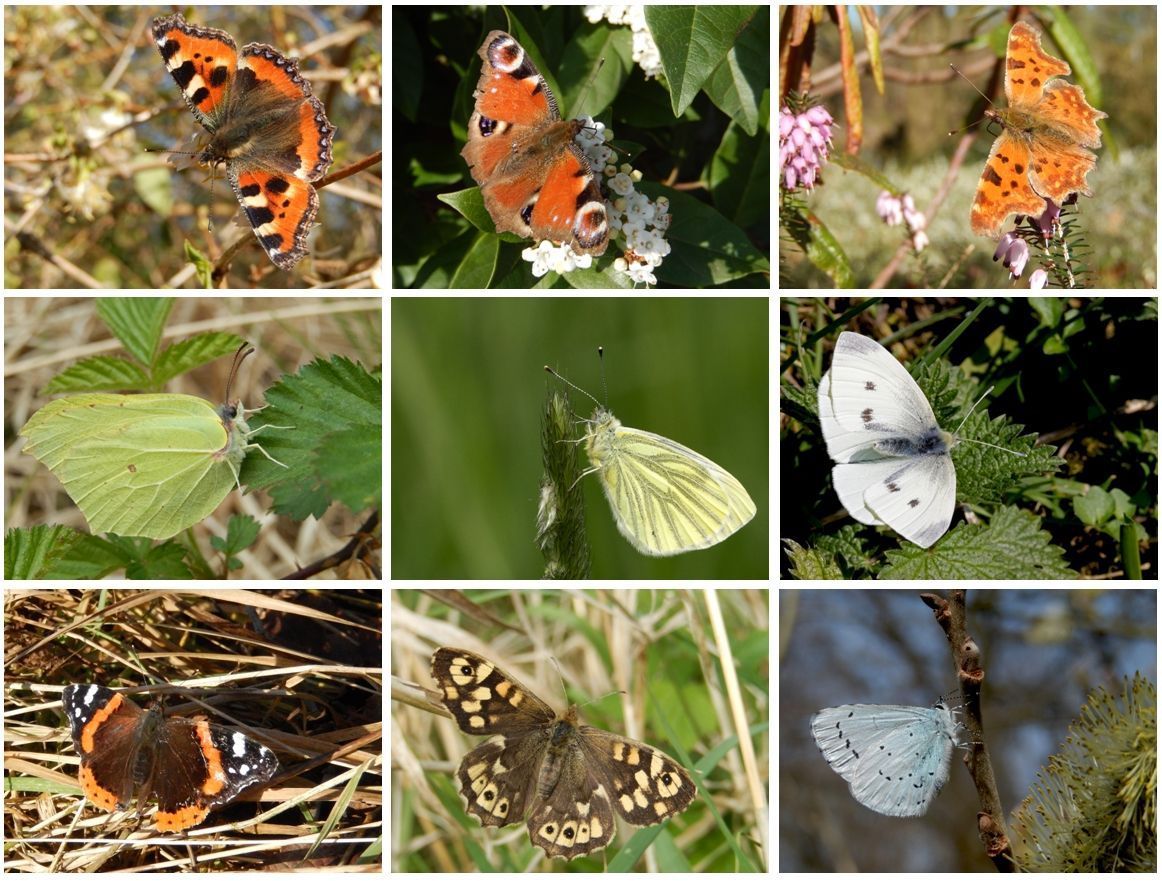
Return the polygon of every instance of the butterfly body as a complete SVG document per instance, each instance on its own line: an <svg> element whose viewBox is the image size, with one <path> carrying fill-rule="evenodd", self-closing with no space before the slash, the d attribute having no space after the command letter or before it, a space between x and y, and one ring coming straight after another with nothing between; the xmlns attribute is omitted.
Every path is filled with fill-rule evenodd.
<svg viewBox="0 0 1162 881"><path fill-rule="evenodd" d="M579 120L563 120L552 92L520 44L507 33L492 30L478 52L483 62L468 128L468 139L462 152L498 232L512 232L524 237L569 244L577 254L602 255L608 243L609 231L604 200L589 161L574 139L584 126Z"/></svg>
<svg viewBox="0 0 1162 881"><path fill-rule="evenodd" d="M997 238L1006 219L1012 214L1037 216L1044 212L1047 200L1061 206L1072 193L1092 195L1086 179L1097 158L1088 148L1101 147L1101 133L1096 122L1108 115L1089 106L1081 87L1054 78L1072 73L1069 65L1043 51L1038 30L1020 21L1011 29L1007 46L1005 88L1009 109L986 111L985 116L1004 127L992 147L971 208L970 219L974 234Z"/></svg>

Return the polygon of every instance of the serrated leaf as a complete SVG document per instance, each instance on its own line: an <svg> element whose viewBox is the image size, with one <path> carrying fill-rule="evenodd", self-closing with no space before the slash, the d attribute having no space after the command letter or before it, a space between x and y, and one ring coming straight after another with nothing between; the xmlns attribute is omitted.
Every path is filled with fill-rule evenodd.
<svg viewBox="0 0 1162 881"><path fill-rule="evenodd" d="M834 557L822 551L805 548L792 540L787 539L783 541L786 546L792 574L800 580L838 580L846 577Z"/></svg>
<svg viewBox="0 0 1162 881"><path fill-rule="evenodd" d="M359 427L333 432L326 440L325 453L317 457L316 469L329 494L353 511L362 511L380 506L382 447L381 439Z"/></svg>
<svg viewBox="0 0 1162 881"><path fill-rule="evenodd" d="M244 341L238 335L227 333L203 333L173 344L162 351L158 356L152 372L152 379L155 388L161 388L169 380L188 371L226 356L233 355ZM222 401L226 400L224 391L217 397Z"/></svg>
<svg viewBox="0 0 1162 881"><path fill-rule="evenodd" d="M344 448L365 450L382 447L382 381L357 363L336 355L328 362L317 360L303 367L296 376L286 377L266 392L267 407L249 419L252 429L271 425L257 439L270 456L288 466L283 469L255 450L248 454L243 464L242 480L251 487L268 489L275 500L275 511L301 521L309 514L320 517L336 498L354 511L364 510L367 500L381 498L381 470L365 469L362 488L352 493L344 483L340 494L333 494L331 486L337 487L335 467L364 470L360 463L333 453L330 445L341 437ZM320 464L329 457L325 474ZM288 429L274 429L279 425L292 427Z"/></svg>
<svg viewBox="0 0 1162 881"><path fill-rule="evenodd" d="M1064 564L1064 550L1052 545L1052 536L1041 528L1040 517L1014 507L1002 507L995 512L989 525L960 523L952 529L933 547L925 549L906 543L898 550L886 551L887 565L877 574L880 579L939 579L982 580L1015 579L1070 579L1077 576Z"/></svg>
<svg viewBox="0 0 1162 881"><path fill-rule="evenodd" d="M97 313L127 350L142 364L151 366L173 303L173 298L128 297L120 298L113 297L97 299Z"/></svg>
<svg viewBox="0 0 1162 881"><path fill-rule="evenodd" d="M107 356L85 358L56 375L40 392L45 395L89 391L94 392L107 391L112 392L146 390L150 388L149 374L140 366L122 358Z"/></svg>

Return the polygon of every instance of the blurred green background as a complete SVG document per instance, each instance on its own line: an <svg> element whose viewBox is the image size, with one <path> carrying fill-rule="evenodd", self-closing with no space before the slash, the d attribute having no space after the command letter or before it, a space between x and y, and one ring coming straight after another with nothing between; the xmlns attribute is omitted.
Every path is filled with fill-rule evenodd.
<svg viewBox="0 0 1162 881"><path fill-rule="evenodd" d="M679 442L710 458L738 478L757 504L755 519L715 547L667 558L640 555L618 532L595 474L583 478L593 578L767 578L769 521L768 418L768 297L747 298L462 298L394 298L391 303L391 506L391 578L540 578L544 561L534 542L538 487L542 475L541 418L549 387L561 384L542 370L546 364L602 401L598 346L604 346L609 408L626 426L654 432ZM571 390L570 396L579 417L590 417L594 403Z"/></svg>

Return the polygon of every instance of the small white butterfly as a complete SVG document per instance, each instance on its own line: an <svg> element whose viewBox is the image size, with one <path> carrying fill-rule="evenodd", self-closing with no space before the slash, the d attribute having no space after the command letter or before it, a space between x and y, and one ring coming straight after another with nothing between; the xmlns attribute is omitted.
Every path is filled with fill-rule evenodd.
<svg viewBox="0 0 1162 881"><path fill-rule="evenodd" d="M863 805L886 816L910 817L923 815L948 778L953 747L957 742L957 725L947 704L942 700L931 707L856 704L824 709L811 718L811 727L816 743L830 766L848 782L852 796Z"/></svg>
<svg viewBox="0 0 1162 881"><path fill-rule="evenodd" d="M927 549L945 534L950 525L956 502L956 472L949 452L960 439L939 427L929 401L904 367L880 343L856 333L843 332L835 347L830 370L823 376L818 389L819 417L828 452L834 462L833 483L840 501L855 520L868 525L886 525L916 545Z"/></svg>

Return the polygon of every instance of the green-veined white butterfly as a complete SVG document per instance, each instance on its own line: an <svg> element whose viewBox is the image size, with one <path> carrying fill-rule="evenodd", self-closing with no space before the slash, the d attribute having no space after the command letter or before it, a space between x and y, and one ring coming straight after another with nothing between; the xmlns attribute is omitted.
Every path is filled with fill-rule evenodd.
<svg viewBox="0 0 1162 881"><path fill-rule="evenodd" d="M706 457L677 442L647 431L626 427L596 399L546 366L547 371L597 404L586 430L585 444L591 467L581 475L597 473L620 533L641 553L653 556L668 556L709 547L725 540L753 518L757 508L745 489L733 475Z"/></svg>
<svg viewBox="0 0 1162 881"><path fill-rule="evenodd" d="M165 540L209 516L239 482L239 469L248 449L256 449L282 466L249 438L264 427L251 431L244 419L249 412L237 401L229 401L230 385L242 359L254 351L244 344L236 353L227 388L227 402L218 408L196 396L177 394L130 394L83 393L54 400L36 412L19 432L27 441L24 449L54 473L84 515L92 532Z"/></svg>

